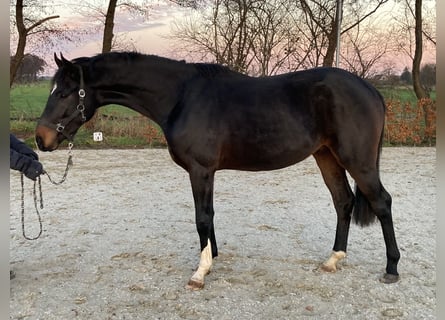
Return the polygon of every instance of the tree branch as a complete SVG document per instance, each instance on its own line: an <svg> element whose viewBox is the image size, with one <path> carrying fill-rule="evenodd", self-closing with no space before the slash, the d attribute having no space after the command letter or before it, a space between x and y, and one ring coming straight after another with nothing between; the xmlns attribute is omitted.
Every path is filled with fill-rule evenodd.
<svg viewBox="0 0 445 320"><path fill-rule="evenodd" d="M428 40L434 44L436 47L436 40L435 40L428 34L424 31L422 31L423 34L426 38Z"/></svg>
<svg viewBox="0 0 445 320"><path fill-rule="evenodd" d="M387 0L381 0L374 9L369 12L362 17L357 21L350 26L348 27L340 33L342 34L354 28L358 25L363 21L376 12L380 6L381 6L387 2L389 1Z"/></svg>
<svg viewBox="0 0 445 320"><path fill-rule="evenodd" d="M30 27L26 28L26 32L28 33L32 30L41 25L47 21L53 19L59 18L61 16L57 15L53 15L55 16L50 16L45 18L38 21L32 25Z"/></svg>

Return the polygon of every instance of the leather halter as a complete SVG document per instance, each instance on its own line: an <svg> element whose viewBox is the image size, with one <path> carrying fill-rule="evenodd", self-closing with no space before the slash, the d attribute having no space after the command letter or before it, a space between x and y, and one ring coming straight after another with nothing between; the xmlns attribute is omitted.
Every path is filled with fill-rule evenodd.
<svg viewBox="0 0 445 320"><path fill-rule="evenodd" d="M86 117L84 113L85 110L84 101L86 93L84 88L84 84L83 73L81 66L76 66L79 68L80 78L80 85L78 93L79 98L79 102L77 106L75 111L69 116L61 119L60 121L55 124L43 119L38 120L38 125L43 125L50 128L54 129L58 132L62 134L70 141L74 139L67 132L66 134L65 128L70 122L80 115L82 122L86 122Z"/></svg>

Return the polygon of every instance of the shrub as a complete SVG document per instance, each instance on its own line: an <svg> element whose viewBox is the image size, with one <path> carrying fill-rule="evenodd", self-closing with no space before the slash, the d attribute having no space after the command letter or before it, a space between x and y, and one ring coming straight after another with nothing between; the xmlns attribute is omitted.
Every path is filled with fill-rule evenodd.
<svg viewBox="0 0 445 320"><path fill-rule="evenodd" d="M398 100L388 100L387 103L386 124L385 131L385 143L391 145L410 145L414 146L427 145L431 145L435 144L436 136L436 102L430 99L420 99L414 107L410 102L402 103Z"/></svg>

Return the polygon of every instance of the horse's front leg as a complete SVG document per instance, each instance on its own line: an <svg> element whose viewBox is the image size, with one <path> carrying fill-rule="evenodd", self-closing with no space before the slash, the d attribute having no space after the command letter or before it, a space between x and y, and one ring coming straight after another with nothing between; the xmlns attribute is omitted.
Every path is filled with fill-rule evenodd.
<svg viewBox="0 0 445 320"><path fill-rule="evenodd" d="M209 170L201 167L197 167L190 171L190 177L195 205L196 218L196 225L200 240L201 251L200 262L198 268L194 273L188 283L187 288L194 290L198 290L204 288L204 278L211 270L213 257L217 256L217 249L213 223L214 210L213 207L213 197L214 171Z"/></svg>

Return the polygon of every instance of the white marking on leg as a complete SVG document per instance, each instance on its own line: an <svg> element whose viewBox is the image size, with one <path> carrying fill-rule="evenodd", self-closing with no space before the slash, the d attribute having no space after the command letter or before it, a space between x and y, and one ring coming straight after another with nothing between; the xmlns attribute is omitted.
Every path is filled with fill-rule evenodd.
<svg viewBox="0 0 445 320"><path fill-rule="evenodd" d="M199 266L197 270L193 275L190 280L187 287L191 289L196 290L200 289L204 287L204 277L210 272L212 265L212 254L211 243L209 239L207 246L202 250L200 260Z"/></svg>
<svg viewBox="0 0 445 320"><path fill-rule="evenodd" d="M330 257L327 261L323 263L322 268L324 271L331 272L336 272L337 270L337 264L338 262L346 257L346 253L343 251L333 251Z"/></svg>

